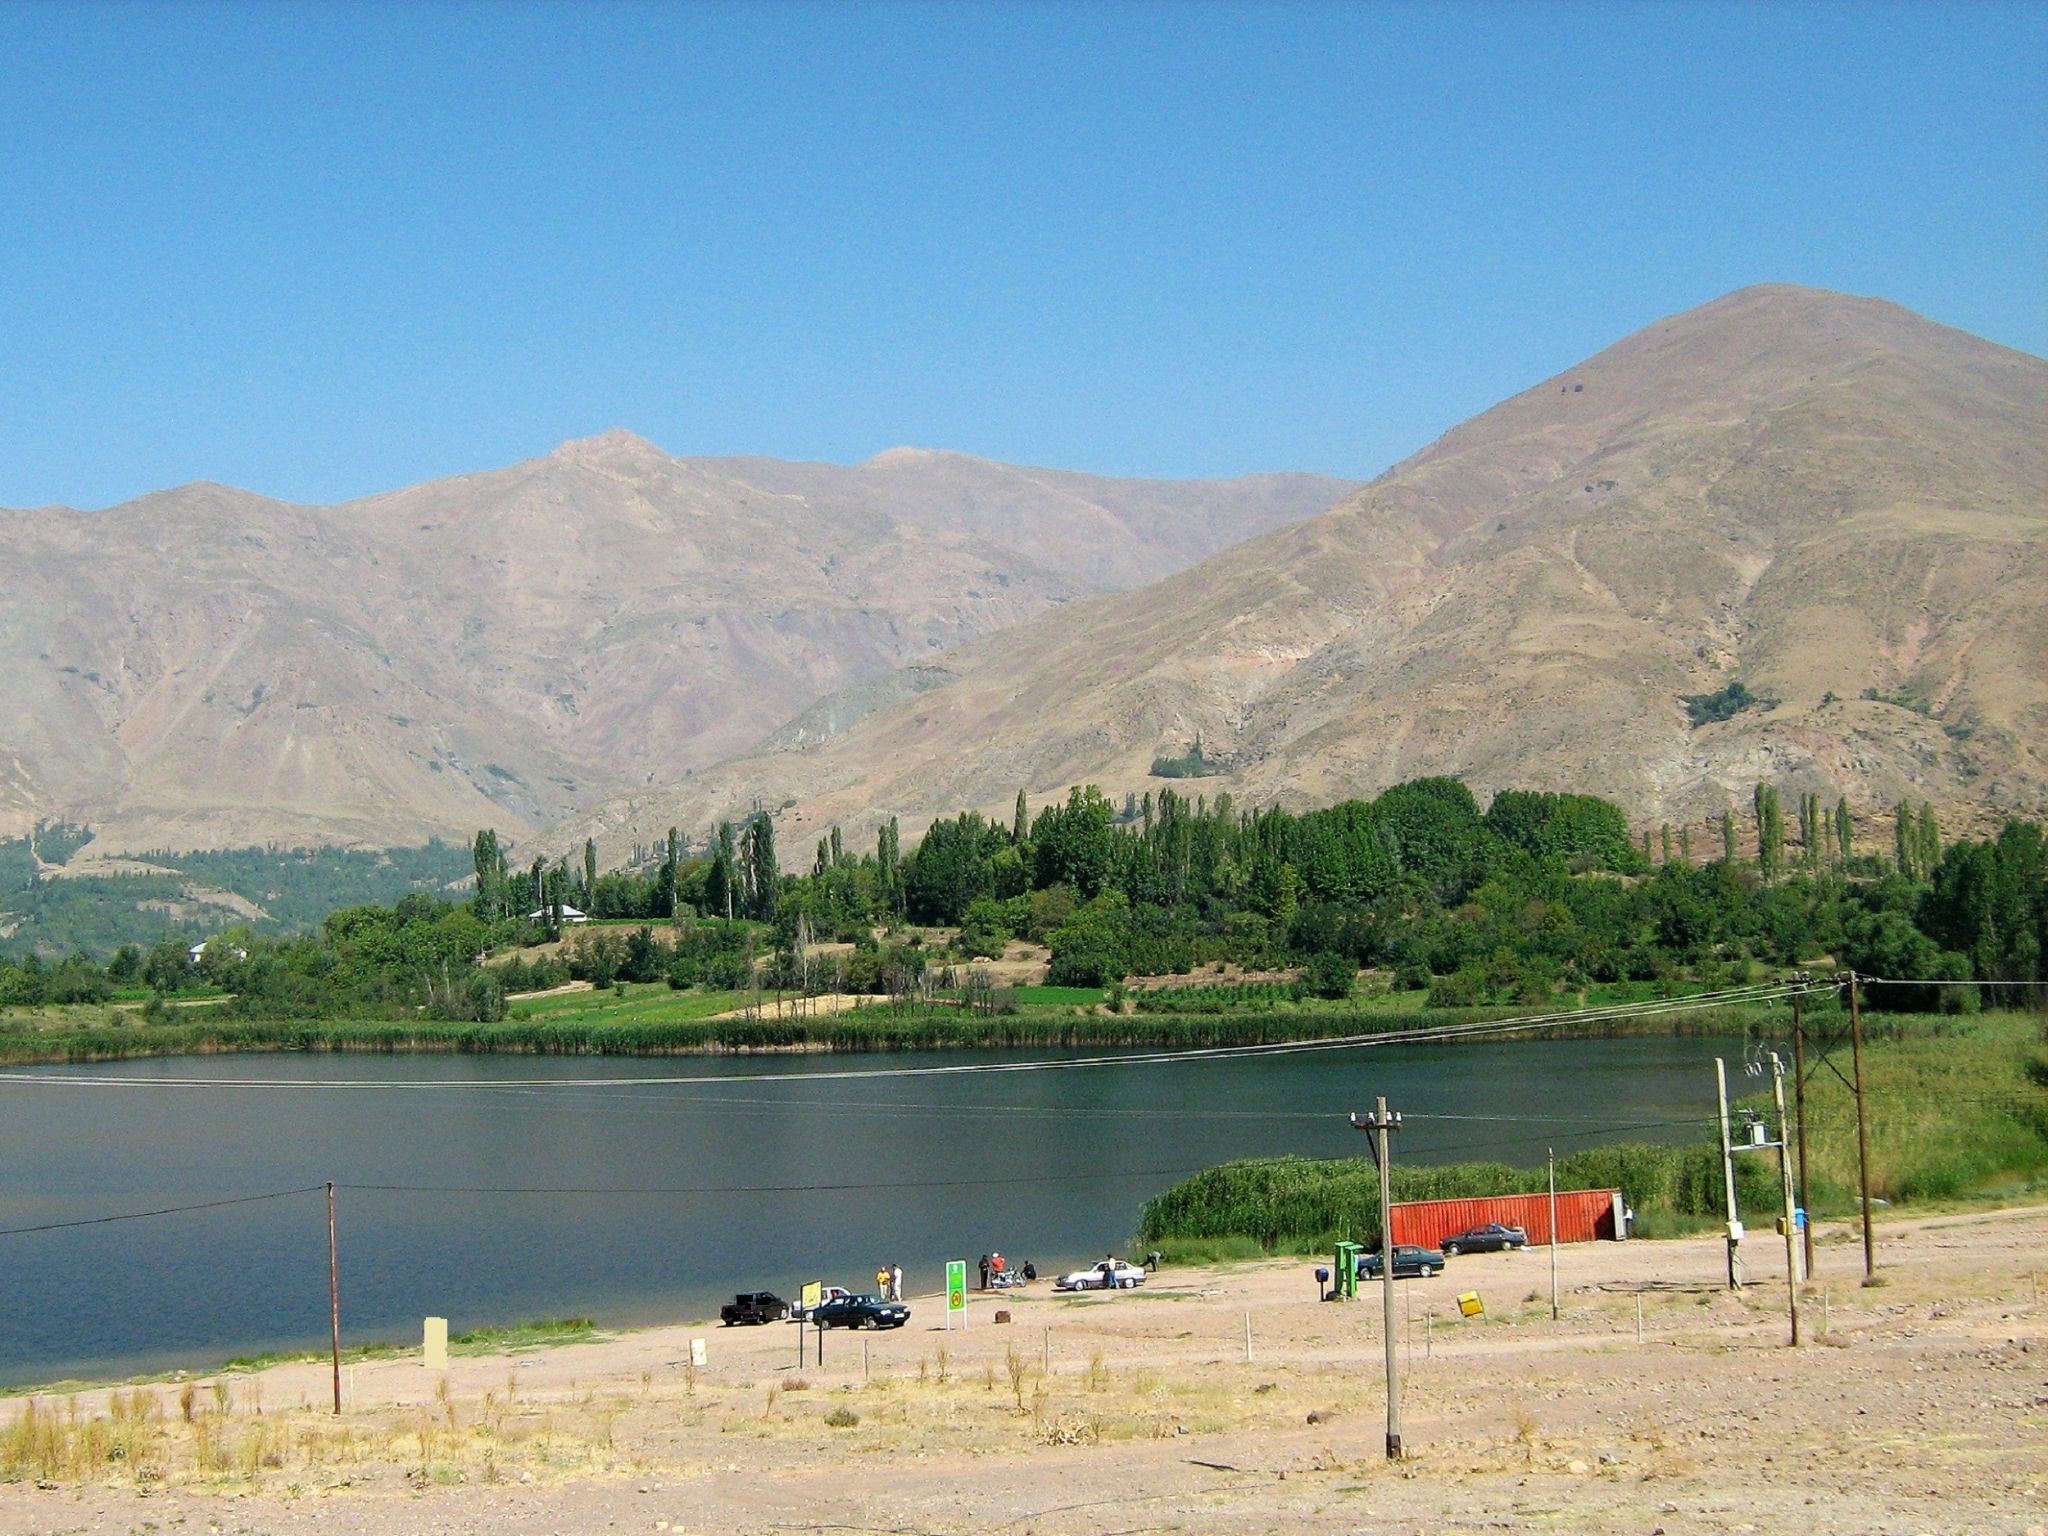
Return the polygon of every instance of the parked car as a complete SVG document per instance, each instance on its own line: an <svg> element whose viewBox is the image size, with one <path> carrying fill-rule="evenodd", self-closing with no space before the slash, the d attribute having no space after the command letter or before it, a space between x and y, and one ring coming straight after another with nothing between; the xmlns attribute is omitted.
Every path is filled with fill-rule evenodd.
<svg viewBox="0 0 2048 1536"><path fill-rule="evenodd" d="M1444 1255L1451 1256L1466 1253L1505 1251L1525 1247L1528 1242L1526 1230L1520 1226L1488 1222L1447 1238L1440 1244Z"/></svg>
<svg viewBox="0 0 2048 1536"><path fill-rule="evenodd" d="M766 1324L789 1316L791 1309L789 1304L771 1292L738 1293L732 1302L722 1305L720 1309L721 1322L726 1326Z"/></svg>
<svg viewBox="0 0 2048 1536"><path fill-rule="evenodd" d="M1060 1275L1054 1282L1055 1291L1126 1289L1144 1284L1146 1271L1121 1260L1104 1259L1087 1269Z"/></svg>
<svg viewBox="0 0 2048 1536"><path fill-rule="evenodd" d="M1396 1279L1413 1277L1428 1278L1445 1268L1445 1256L1442 1251L1408 1244L1395 1245L1393 1252L1393 1272ZM1373 1250L1362 1255L1359 1261L1359 1274L1363 1277L1378 1277L1381 1272L1382 1257L1379 1251Z"/></svg>
<svg viewBox="0 0 2048 1536"><path fill-rule="evenodd" d="M819 1305L835 1301L848 1299L855 1294L845 1288L836 1286L826 1286L821 1289ZM809 1320L813 1309L805 1307L800 1303L790 1309L790 1316L799 1322Z"/></svg>
<svg viewBox="0 0 2048 1536"><path fill-rule="evenodd" d="M809 1320L816 1328L901 1328L908 1320L911 1311L906 1304L885 1301L873 1294L854 1294L822 1302L812 1310Z"/></svg>

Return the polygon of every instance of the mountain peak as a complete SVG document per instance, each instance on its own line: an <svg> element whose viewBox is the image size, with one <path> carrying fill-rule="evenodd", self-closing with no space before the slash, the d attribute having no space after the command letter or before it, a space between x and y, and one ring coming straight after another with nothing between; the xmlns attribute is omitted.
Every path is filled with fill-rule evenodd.
<svg viewBox="0 0 2048 1536"><path fill-rule="evenodd" d="M883 468L923 463L951 456L944 450L915 447L906 445L889 448L877 453L865 462L864 467Z"/></svg>
<svg viewBox="0 0 2048 1536"><path fill-rule="evenodd" d="M596 435L565 441L548 456L552 460L569 463L617 465L623 463L644 463L664 461L669 457L661 449L643 437L624 428L613 428Z"/></svg>

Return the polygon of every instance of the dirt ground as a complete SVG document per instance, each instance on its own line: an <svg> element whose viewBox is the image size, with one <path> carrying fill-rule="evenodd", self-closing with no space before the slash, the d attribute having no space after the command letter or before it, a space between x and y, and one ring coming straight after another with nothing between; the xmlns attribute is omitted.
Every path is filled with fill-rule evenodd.
<svg viewBox="0 0 2048 1536"><path fill-rule="evenodd" d="M330 1416L324 1363L123 1395L132 1449L93 1471L0 1484L0 1532L368 1533L765 1532L1020 1533L1585 1531L1677 1536L1705 1533L2048 1533L2048 1208L1895 1222L1880 1228L1880 1288L1861 1287L1861 1247L1849 1230L1824 1230L1800 1350L1788 1348L1782 1242L1752 1235L1745 1291L1725 1291L1718 1238L1567 1247L1558 1256L1562 1320L1551 1321L1548 1251L1458 1258L1450 1274L1397 1287L1406 1460L1386 1460L1380 1298L1320 1304L1308 1262L1162 1271L1140 1291L1058 1299L1043 1279L1025 1295L973 1296L965 1330L944 1331L940 1298L915 1294L912 1325L894 1334L826 1334L823 1363L798 1359L799 1329L680 1325L549 1350L456 1359L444 1380L413 1357L348 1367L346 1413ZM111 1406L99 1391L39 1408L87 1426ZM24 1403L0 1401L0 1439L19 1430ZM1479 1292L1486 1317L1458 1318L1461 1291ZM691 1339L705 1340L707 1363L690 1366Z"/></svg>

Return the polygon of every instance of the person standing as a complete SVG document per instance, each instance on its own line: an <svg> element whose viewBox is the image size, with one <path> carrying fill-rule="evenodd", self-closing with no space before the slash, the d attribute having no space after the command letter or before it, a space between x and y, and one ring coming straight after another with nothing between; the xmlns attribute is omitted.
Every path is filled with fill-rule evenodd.
<svg viewBox="0 0 2048 1536"><path fill-rule="evenodd" d="M878 1298L884 1300L889 1299L889 1292L890 1272L888 1266L879 1266L875 1273L876 1283L875 1293Z"/></svg>
<svg viewBox="0 0 2048 1536"><path fill-rule="evenodd" d="M989 1288L990 1270L990 1259L988 1254L984 1253L979 1260L980 1288L985 1291Z"/></svg>
<svg viewBox="0 0 2048 1536"><path fill-rule="evenodd" d="M890 1272L890 1301L900 1303L902 1300L902 1285L903 1273L900 1266L892 1264Z"/></svg>

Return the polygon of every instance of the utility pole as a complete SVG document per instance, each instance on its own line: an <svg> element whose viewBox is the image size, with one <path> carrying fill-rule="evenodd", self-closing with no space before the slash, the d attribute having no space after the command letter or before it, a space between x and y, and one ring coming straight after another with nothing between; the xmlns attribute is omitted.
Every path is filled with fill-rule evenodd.
<svg viewBox="0 0 2048 1536"><path fill-rule="evenodd" d="M1557 1211L1554 1149L1547 1149L1549 1197L1548 1207L1550 1247L1551 1307L1553 1322L1558 1321L1560 1316L1559 1295Z"/></svg>
<svg viewBox="0 0 2048 1536"><path fill-rule="evenodd" d="M1727 1282L1729 1290L1739 1290L1742 1284L1740 1268L1739 1249L1742 1233L1738 1207L1729 1119L1729 1109L1724 1058L1716 1058L1720 1145L1723 1165L1727 1218L1726 1246L1727 1250Z"/></svg>
<svg viewBox="0 0 2048 1536"><path fill-rule="evenodd" d="M1770 1057L1779 1127L1779 1149L1791 1343L1796 1349L1801 1341L1800 1292L1800 1257L1797 1237L1794 1227L1794 1200L1788 1136L1789 1125L1787 1116L1783 1060L1775 1051Z"/></svg>
<svg viewBox="0 0 2048 1536"><path fill-rule="evenodd" d="M1375 1113L1369 1121L1352 1116L1353 1128L1374 1132L1374 1154L1378 1167L1380 1192L1381 1256L1387 1409L1385 1446L1387 1458L1397 1460L1402 1457L1398 1344L1395 1321L1393 1238L1391 1228L1390 1133L1399 1129L1400 1117L1389 1113L1385 1096L1377 1097Z"/></svg>
<svg viewBox="0 0 2048 1536"><path fill-rule="evenodd" d="M1805 1274L1810 1278L1815 1270L1814 1246L1807 1166L1807 1137L1805 1103L1805 1078L1801 994L1795 993L1792 998L1796 1129L1798 1149L1797 1196L1799 1210L1803 1214L1802 1233Z"/></svg>
<svg viewBox="0 0 2048 1536"><path fill-rule="evenodd" d="M338 1285L338 1264L336 1238L335 1189L333 1181L327 1181L326 1190L330 1283L333 1412L338 1415L342 1412L341 1393L340 1340Z"/></svg>
<svg viewBox="0 0 2048 1536"><path fill-rule="evenodd" d="M1859 1181L1866 1282L1875 1278L1874 1243L1872 1223L1863 1068L1859 989L1856 973L1849 971L1850 1011L1854 1085L1857 1120Z"/></svg>

